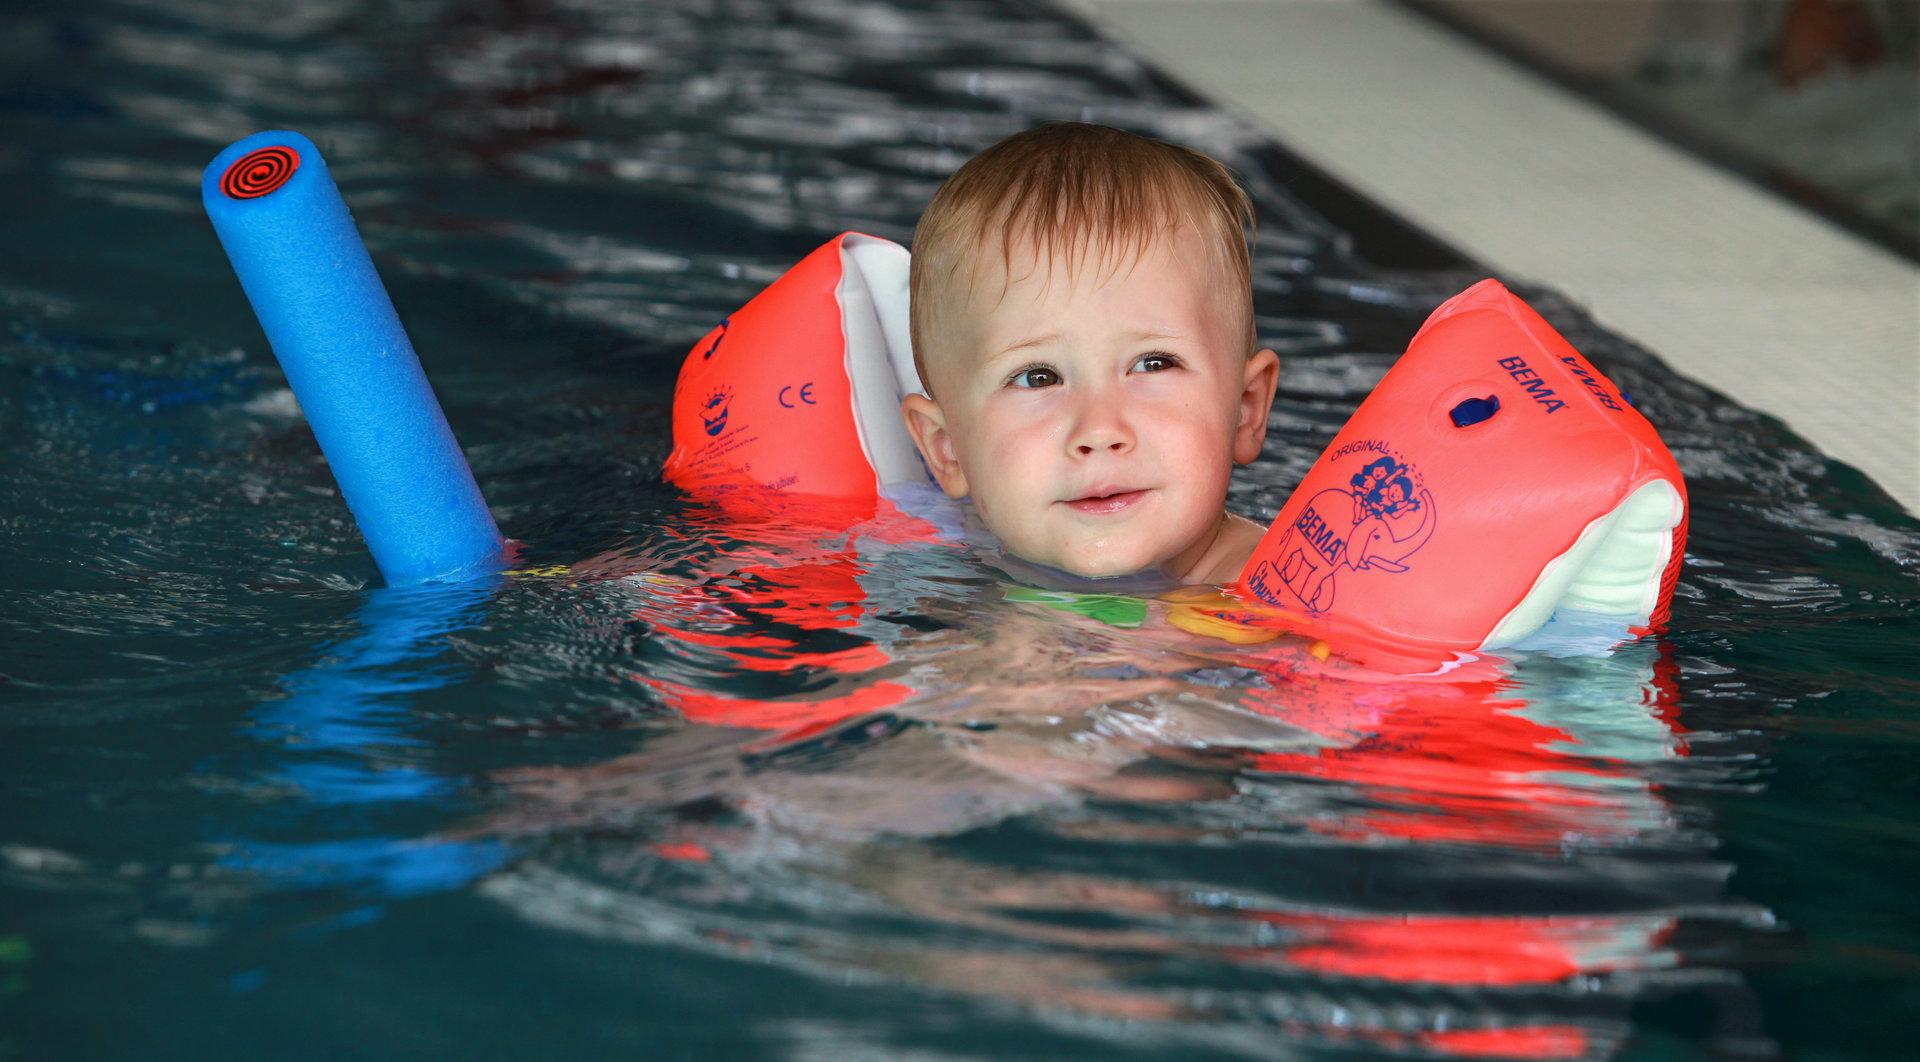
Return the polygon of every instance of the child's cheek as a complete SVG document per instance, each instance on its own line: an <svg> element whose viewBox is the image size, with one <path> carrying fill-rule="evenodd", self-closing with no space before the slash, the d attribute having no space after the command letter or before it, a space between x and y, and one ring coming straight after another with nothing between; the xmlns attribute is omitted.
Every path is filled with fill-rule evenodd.
<svg viewBox="0 0 1920 1062"><path fill-rule="evenodd" d="M988 443L986 450L991 460L1008 463L1002 468L1016 468L1029 464L1041 455L1049 427L1044 418L1034 416L1035 410L1017 408L1015 403L1002 403L1000 408L989 410L982 421L983 434Z"/></svg>

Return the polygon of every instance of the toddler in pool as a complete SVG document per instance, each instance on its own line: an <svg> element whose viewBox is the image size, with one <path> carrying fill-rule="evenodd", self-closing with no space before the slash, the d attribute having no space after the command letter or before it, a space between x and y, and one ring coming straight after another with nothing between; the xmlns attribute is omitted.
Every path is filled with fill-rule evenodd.
<svg viewBox="0 0 1920 1062"><path fill-rule="evenodd" d="M1111 128L1063 122L1015 135L974 157L942 186L919 221L912 248L911 325L915 361L928 396L909 395L901 407L910 433L941 488L951 497L971 496L981 521L1019 558L1084 577L1109 577L1156 570L1186 584L1233 582L1266 529L1223 509L1231 467L1259 456L1279 370L1275 352L1255 349L1248 243L1250 203L1222 165L1193 151Z"/></svg>

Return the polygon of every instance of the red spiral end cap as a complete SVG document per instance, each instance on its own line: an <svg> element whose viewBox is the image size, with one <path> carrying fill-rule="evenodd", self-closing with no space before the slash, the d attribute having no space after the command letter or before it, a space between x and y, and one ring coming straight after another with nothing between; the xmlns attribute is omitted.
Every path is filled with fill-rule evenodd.
<svg viewBox="0 0 1920 1062"><path fill-rule="evenodd" d="M256 150L235 161L226 171L220 180L220 190L232 199L249 199L264 196L280 188L293 176L299 165L299 155L292 149L281 145Z"/></svg>

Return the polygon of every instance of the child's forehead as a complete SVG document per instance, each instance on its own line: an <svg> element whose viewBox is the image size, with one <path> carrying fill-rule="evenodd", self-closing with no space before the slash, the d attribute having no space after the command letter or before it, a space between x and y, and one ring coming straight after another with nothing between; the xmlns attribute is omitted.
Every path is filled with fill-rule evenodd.
<svg viewBox="0 0 1920 1062"><path fill-rule="evenodd" d="M988 348L1007 341L1010 333L1034 332L1033 311L1047 313L1072 300L1090 296L1109 282L1130 274L1150 258L1157 268L1201 275L1196 287L1210 314L1217 311L1225 324L1238 329L1238 318L1250 308L1231 294L1242 287L1227 255L1198 220L1174 214L1147 225L1106 229L1084 225L1071 240L1058 231L1040 234L1030 225L986 225L977 238L956 243L965 250L951 257L916 294L927 300L920 312L930 326L919 355L930 386L952 372L976 369Z"/></svg>
<svg viewBox="0 0 1920 1062"><path fill-rule="evenodd" d="M1222 283L1231 282L1230 269L1218 254L1208 253L1203 234L1190 225L1171 224L1151 233L1131 234L1087 232L1077 241L1045 244L1029 233L1014 233L1009 244L996 234L979 242L953 272L950 282L941 293L949 308L970 316L990 315L1010 307L1008 302L1085 296L1105 284L1143 267L1215 273Z"/></svg>
<svg viewBox="0 0 1920 1062"><path fill-rule="evenodd" d="M1086 225L1068 230L1038 231L1031 225L1010 224L1001 231L989 231L976 245L969 265L977 277L1015 281L1034 275L1069 274L1075 278L1089 275L1099 278L1125 272L1158 252L1169 250L1190 251L1205 246L1204 233L1188 219L1170 216L1136 226Z"/></svg>

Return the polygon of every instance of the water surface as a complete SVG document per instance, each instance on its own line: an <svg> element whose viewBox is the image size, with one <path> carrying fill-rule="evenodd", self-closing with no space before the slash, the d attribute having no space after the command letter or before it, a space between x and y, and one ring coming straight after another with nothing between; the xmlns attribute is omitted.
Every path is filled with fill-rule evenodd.
<svg viewBox="0 0 1920 1062"><path fill-rule="evenodd" d="M1693 490L1692 536L1669 630L1604 654L1509 653L1441 681L1371 676L1288 641L1247 649L1101 623L1007 598L1008 580L966 548L920 546L881 526L847 535L708 511L659 483L674 367L691 342L803 254L845 228L904 240L936 184L976 149L1049 117L1111 122L1209 150L1245 176L1262 214L1255 268L1260 334L1286 362L1266 458L1235 479L1232 505L1266 519L1434 305L1481 274L1436 248L1326 221L1338 209L1278 149L1066 18L1026 3L357 3L93 0L0 14L0 320L0 1057L1299 1058L1903 1057L1920 989L1920 920L1914 914L1920 528L1872 484L1763 417L1687 381L1552 293L1511 281L1634 399L1671 443ZM383 590L197 204L199 168L229 140L270 127L300 128L324 149L500 521L541 576Z"/></svg>

